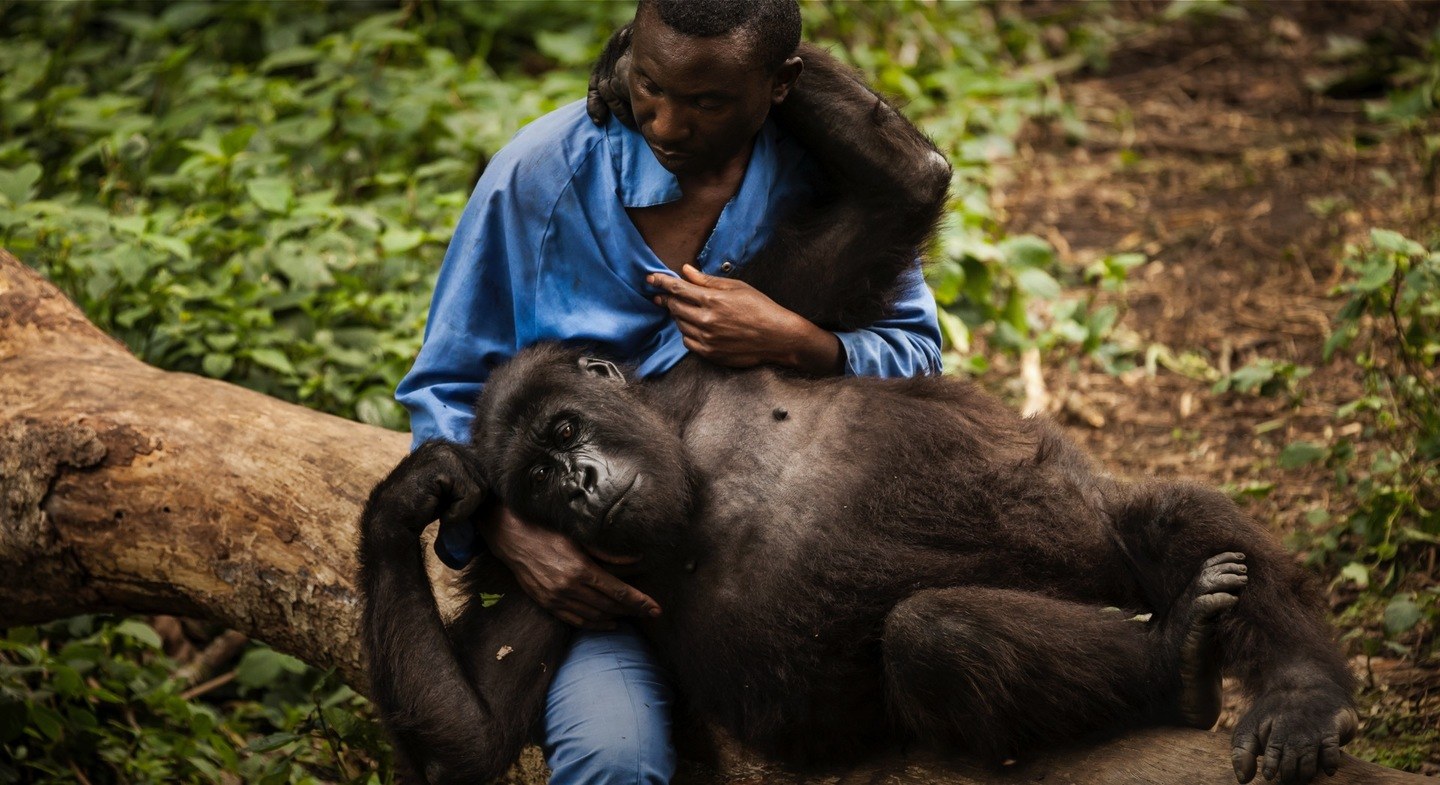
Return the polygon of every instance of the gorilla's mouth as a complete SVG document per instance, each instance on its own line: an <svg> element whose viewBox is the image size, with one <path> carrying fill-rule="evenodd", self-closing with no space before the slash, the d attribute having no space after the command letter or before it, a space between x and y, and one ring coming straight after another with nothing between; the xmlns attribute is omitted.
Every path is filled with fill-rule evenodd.
<svg viewBox="0 0 1440 785"><path fill-rule="evenodd" d="M602 527L607 527L611 525L615 516L633 490L637 488L641 483L641 476L638 472L634 477L631 482L619 495L606 511L602 517Z"/></svg>

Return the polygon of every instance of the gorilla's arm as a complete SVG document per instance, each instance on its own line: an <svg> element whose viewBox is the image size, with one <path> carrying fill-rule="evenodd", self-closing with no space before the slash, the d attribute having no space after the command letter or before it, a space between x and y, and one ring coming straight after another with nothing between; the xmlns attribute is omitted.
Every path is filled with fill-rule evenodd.
<svg viewBox="0 0 1440 785"><path fill-rule="evenodd" d="M783 306L828 329L855 329L884 318L900 275L914 264L916 254L941 217L950 179L950 168L945 158L925 136L851 70L817 46L803 43L798 52L805 65L799 84L776 110L777 119L819 159L829 181L829 193L818 202L797 210L778 225L771 241L749 262L738 277L762 291Z"/></svg>
<svg viewBox="0 0 1440 785"><path fill-rule="evenodd" d="M820 199L782 218L771 240L735 277L757 288L781 306L826 329L841 330L863 328L884 317L896 293L898 279L914 262L917 251L936 225L944 208L951 172L948 162L926 137L851 70L819 47L804 42L797 51L805 66L798 84L774 111L777 119L817 158L829 182ZM634 122L625 88L630 33L628 25L614 33L593 69L586 110L597 123L610 113L633 128Z"/></svg>
<svg viewBox="0 0 1440 785"><path fill-rule="evenodd" d="M364 596L363 639L375 701L396 746L397 766L416 781L433 784L486 782L504 772L538 726L550 677L568 640L569 630L540 609L514 586L514 578L487 553L465 575L471 601L448 631L439 614L425 569L419 532L434 519L450 520L470 516L491 499L482 479L476 478L468 447L431 441L406 458L372 493L361 520L360 586ZM505 593L492 608L484 608L478 599L480 590Z"/></svg>

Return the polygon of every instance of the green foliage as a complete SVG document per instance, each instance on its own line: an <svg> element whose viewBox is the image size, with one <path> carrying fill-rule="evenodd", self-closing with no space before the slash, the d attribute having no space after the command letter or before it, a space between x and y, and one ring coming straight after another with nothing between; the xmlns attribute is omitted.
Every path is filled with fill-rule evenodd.
<svg viewBox="0 0 1440 785"><path fill-rule="evenodd" d="M558 61L572 66L592 58L617 15L615 6L545 2L455 5L455 17L426 23L429 6L263 2L73 3L0 6L5 41L0 54L0 213L0 244L39 267L77 300L91 318L158 367L207 374L368 422L403 429L406 419L390 394L417 351L436 268L476 167L527 121L583 94L584 73L576 68L500 74L484 56L529 52L543 68ZM459 40L473 42L468 58L450 48Z"/></svg>
<svg viewBox="0 0 1440 785"><path fill-rule="evenodd" d="M203 701L186 694L186 685L173 679L174 664L164 657L156 630L137 620L106 623L98 617L84 616L41 627L13 628L0 641L0 782L75 782L77 770L91 783L148 782L209 783L222 779L221 772L255 783L371 782L375 751L382 748L378 724L363 717L363 700L331 677L263 647L246 653L235 676L239 687L220 687Z"/></svg>
<svg viewBox="0 0 1440 785"><path fill-rule="evenodd" d="M1369 586L1373 577L1381 576L1379 588L1393 590L1409 571L1427 564L1440 541L1440 405L1436 361L1440 354L1440 251L1386 230L1375 229L1366 246L1348 248L1344 263L1349 275L1335 292L1348 296L1336 318L1336 329L1324 347L1327 359L1353 364L1365 384L1365 394L1338 409L1337 420L1358 423L1363 445L1380 444L1365 460L1347 437L1327 445L1299 442L1286 446L1279 461L1284 469L1322 464L1334 474L1336 484L1353 502L1342 533L1336 534L1327 515L1317 515L1299 541L1318 559L1333 557L1350 562L1341 576ZM1436 604L1396 594L1384 612L1385 630L1394 637L1411 629L1422 618L1436 616Z"/></svg>

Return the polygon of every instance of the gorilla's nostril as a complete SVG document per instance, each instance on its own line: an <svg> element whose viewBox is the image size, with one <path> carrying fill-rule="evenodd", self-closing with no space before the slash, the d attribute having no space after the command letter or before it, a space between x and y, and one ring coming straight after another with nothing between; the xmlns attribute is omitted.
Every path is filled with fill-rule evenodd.
<svg viewBox="0 0 1440 785"><path fill-rule="evenodd" d="M582 476L582 487L586 493L594 493L598 483L598 471L592 466L587 466L583 467Z"/></svg>

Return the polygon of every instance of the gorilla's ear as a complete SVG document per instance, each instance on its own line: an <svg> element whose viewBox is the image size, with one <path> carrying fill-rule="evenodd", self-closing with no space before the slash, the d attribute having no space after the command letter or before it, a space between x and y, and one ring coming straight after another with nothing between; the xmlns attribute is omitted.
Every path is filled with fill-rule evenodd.
<svg viewBox="0 0 1440 785"><path fill-rule="evenodd" d="M603 359L590 357L581 357L577 362L582 371L588 375L599 377L615 383L624 384L625 380L623 375L616 365L609 361Z"/></svg>

